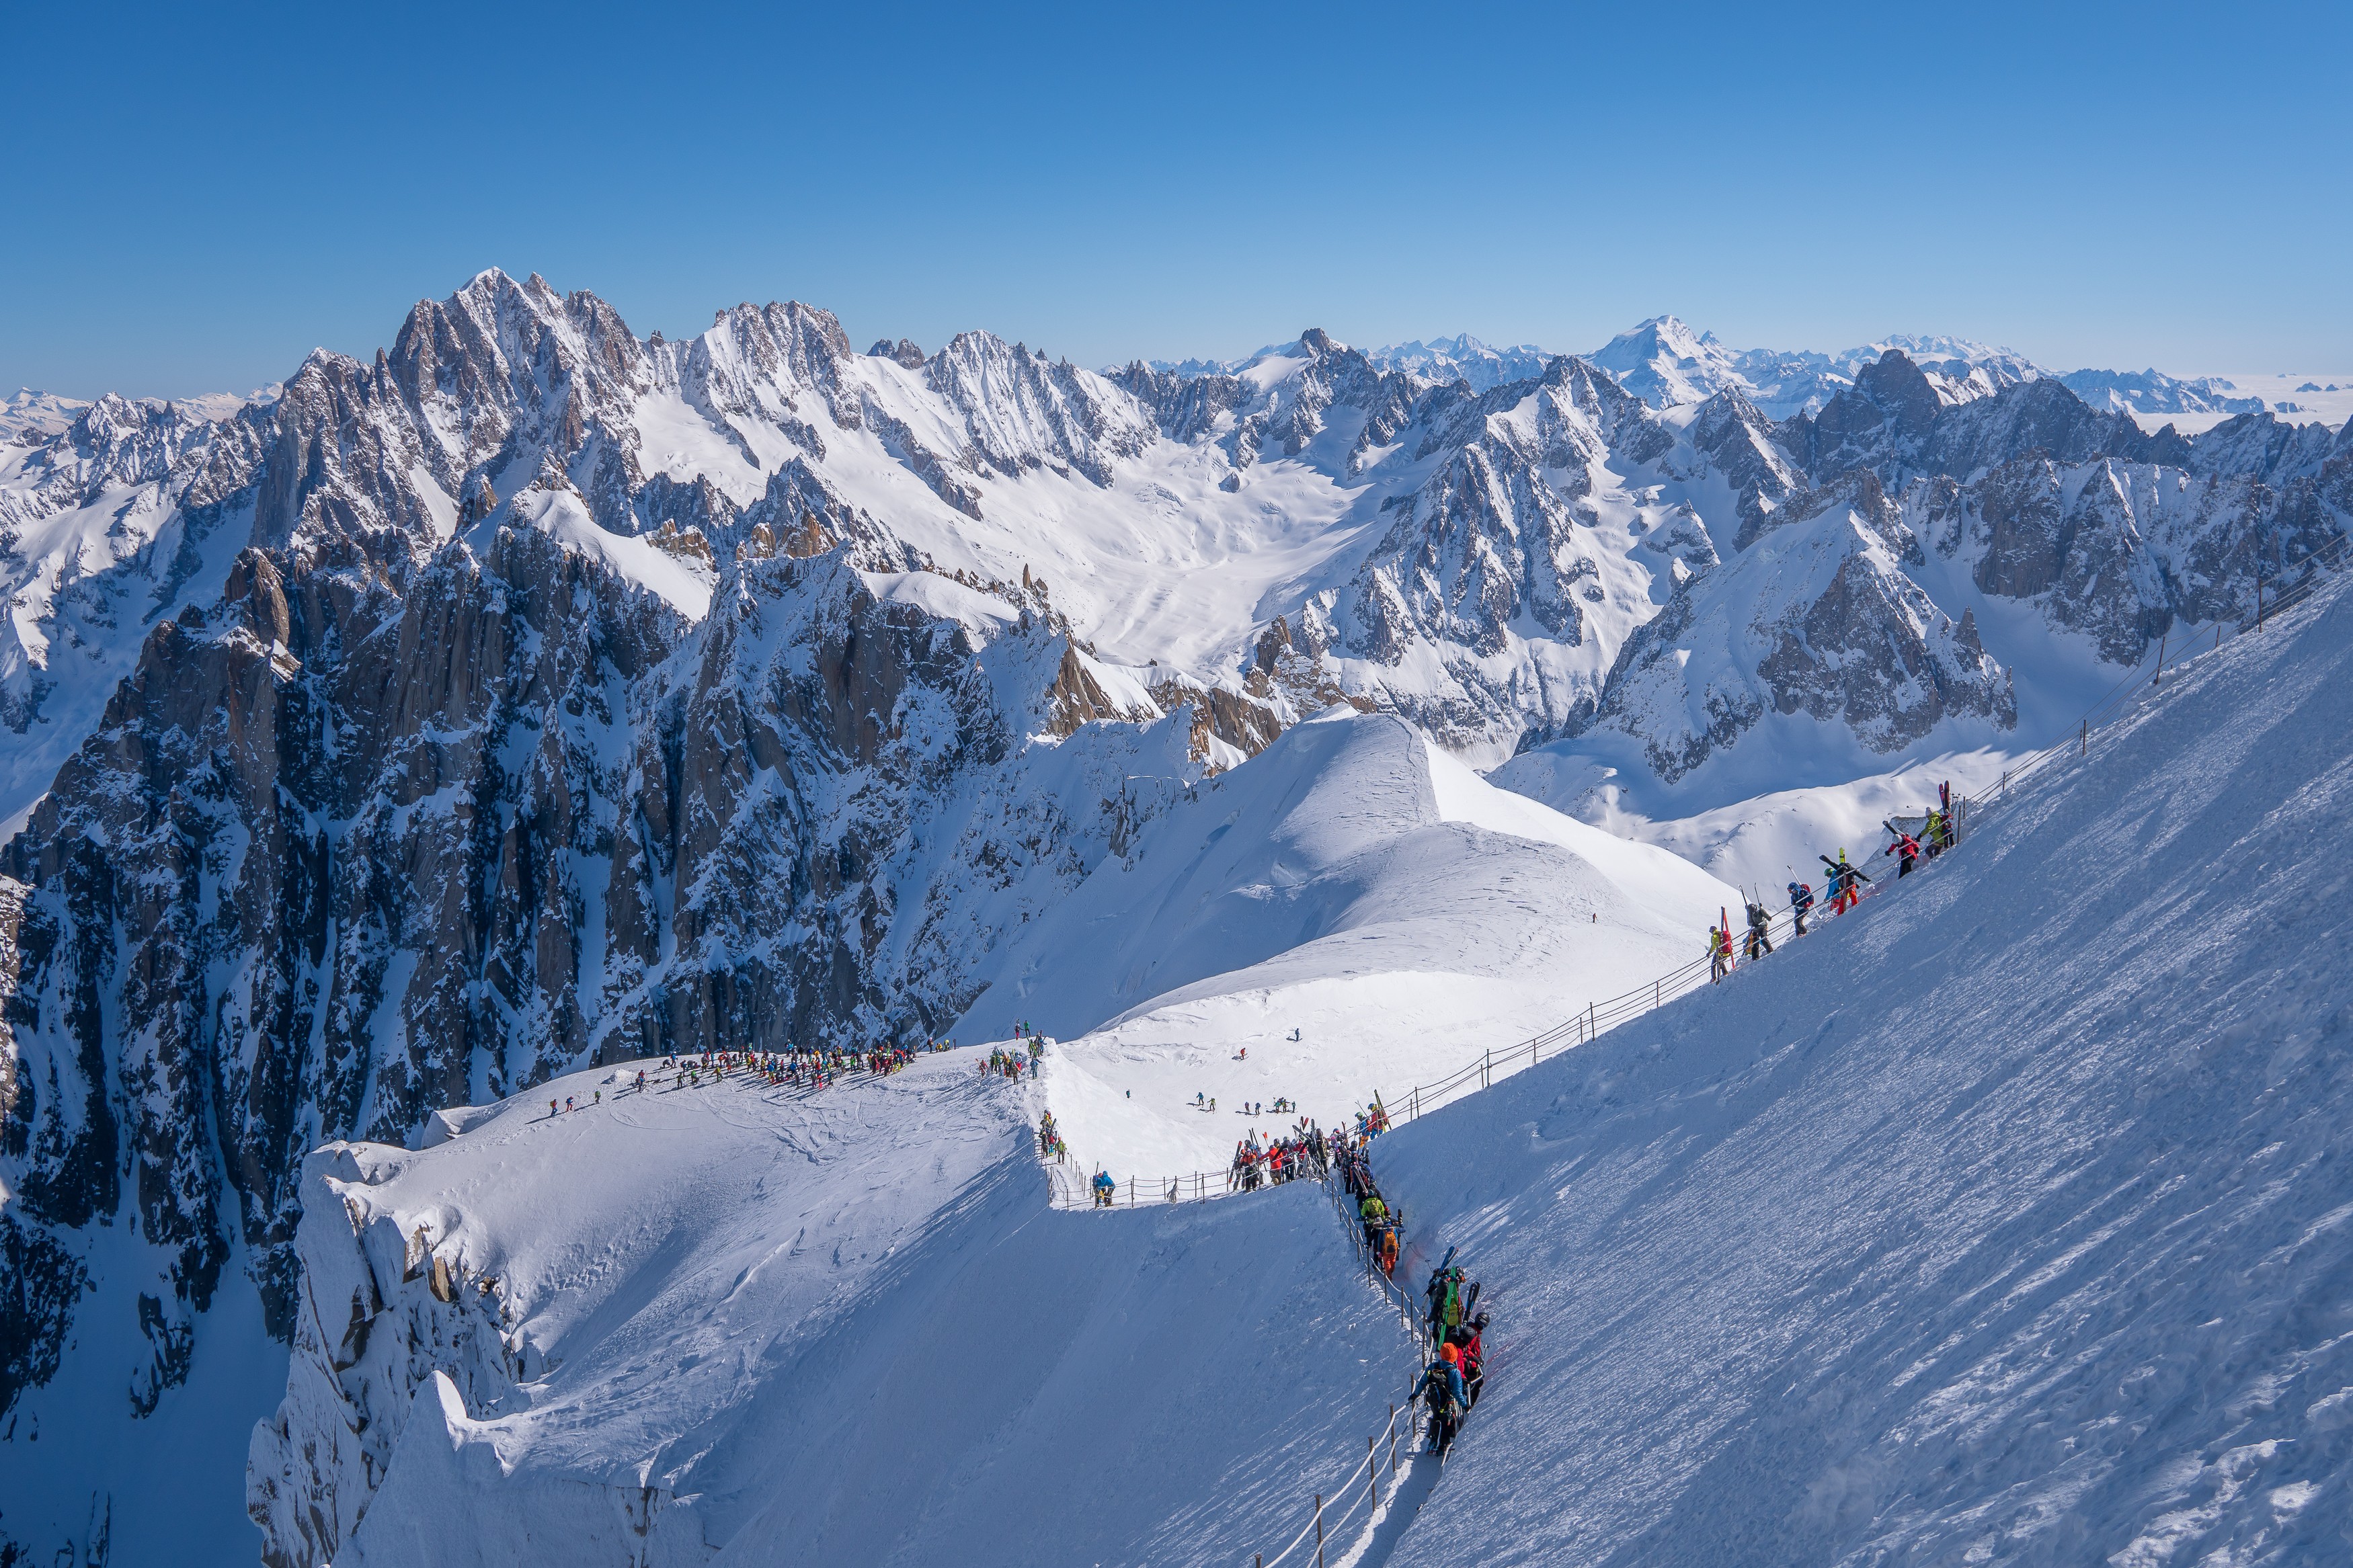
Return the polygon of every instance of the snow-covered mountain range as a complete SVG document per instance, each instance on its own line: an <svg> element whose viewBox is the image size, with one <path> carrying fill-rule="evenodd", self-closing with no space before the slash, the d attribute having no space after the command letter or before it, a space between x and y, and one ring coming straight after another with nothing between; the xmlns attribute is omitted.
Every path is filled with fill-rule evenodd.
<svg viewBox="0 0 2353 1568"><path fill-rule="evenodd" d="M0 808L17 821L0 893L12 1035L0 1066L0 1266L15 1310L0 1363L0 1422L53 1430L92 1385L123 1390L113 1421L145 1421L186 1391L227 1295L283 1343L302 1313L302 1160L330 1140L409 1141L439 1106L493 1101L581 1066L659 1050L910 1041L997 1023L1039 983L1078 1028L1285 996L1293 950L1362 949L1387 975L1437 963L1376 865L1411 861L1472 907L1548 879L1598 930L1579 963L1657 952L1722 883L1612 872L1591 828L1468 779L1462 764L1588 821L1690 818L1774 789L1848 784L1929 756L2031 746L2154 646L2229 617L2353 522L2353 432L2246 413L2193 437L2144 429L1994 350L1919 339L1866 356L1744 360L1662 317L1588 358L1516 359L1460 337L1371 356L1315 331L1235 366L1087 370L982 332L856 350L830 313L801 303L735 306L692 339L638 338L604 300L490 271L411 315L371 359L319 352L263 395L195 403L15 399L0 458L0 542L12 610L0 641ZM1353 853L1219 860L1201 785L1281 745L1262 776L1321 802L1373 751L1424 784ZM1118 926L1156 908L1199 963L1140 949L1112 973L1082 908ZM1527 974L1465 956L1505 1026L1545 1001ZM1441 925L1531 952L1558 910ZM1209 941L1237 908L1283 913L1254 949ZM1428 1027L1402 1037L1396 1071L1461 1037ZM67 1503L86 1546L112 1481ZM1172 857L1219 869L1164 881Z"/></svg>
<svg viewBox="0 0 2353 1568"><path fill-rule="evenodd" d="M1938 864L1696 994L1399 1127L1370 1150L1384 1192L1409 1215L1398 1277L1415 1287L1449 1257L1482 1287L1486 1386L1443 1469L1410 1452L1391 1470L1378 1436L1415 1363L1321 1192L1303 1182L1232 1201L1055 1213L1030 1149L1041 1111L1078 1135L1114 1127L1115 1171L1140 1121L1190 1119L1166 1070L1185 1044L1103 1037L1051 1045L1033 1085L975 1076L970 1050L812 1097L743 1080L632 1093L628 1074L596 1068L444 1118L426 1148L332 1143L306 1163L300 1244L310 1289L282 1403L254 1432L248 1496L275 1563L485 1564L539 1554L587 1563L1028 1563L1057 1558L1205 1564L1267 1558L1321 1526L1327 1562L1411 1564L1686 1561L2325 1562L2348 1529L2348 1342L2330 1330L2352 1255L2338 1132L2353 1095L2341 1037L2353 984L2338 964L2348 874L2327 854L2353 806L2345 763L2353 605L2339 590L2199 658L2101 734L2089 759L2045 771ZM1420 854L1351 878L1390 906L1377 942L1451 918L1438 822L1550 834L1540 816L1510 825L1391 719L1306 724L1150 828L1132 867L1107 864L1070 908L1072 925L1198 879L1230 918L1185 927L1174 958L1276 932L1384 829L1407 828ZM1347 1063L1340 1046L1205 1017L1188 1066L1232 1100L1265 1056L1268 1086ZM1235 882L1304 854L1317 874L1252 907ZM1293 960L1335 986L1361 959L1321 938ZM1541 911L1571 951L1570 895ZM1442 974L1416 1001L1464 1000Z"/></svg>

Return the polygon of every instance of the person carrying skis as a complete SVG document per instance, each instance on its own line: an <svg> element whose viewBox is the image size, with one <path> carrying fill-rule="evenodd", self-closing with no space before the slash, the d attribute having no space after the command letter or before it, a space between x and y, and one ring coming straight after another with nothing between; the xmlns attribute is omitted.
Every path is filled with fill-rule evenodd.
<svg viewBox="0 0 2353 1568"><path fill-rule="evenodd" d="M1444 1340L1448 1331L1461 1321L1463 1271L1451 1263L1455 1249L1450 1247L1446 1257L1433 1272L1424 1292L1430 1302L1429 1320L1430 1337L1434 1340Z"/></svg>
<svg viewBox="0 0 2353 1568"><path fill-rule="evenodd" d="M1832 913L1841 914L1850 910L1859 902L1860 895L1858 882L1866 882L1872 879L1847 860L1847 852L1841 847L1835 862L1826 856L1820 857L1831 872Z"/></svg>
<svg viewBox="0 0 2353 1568"><path fill-rule="evenodd" d="M1769 937L1770 912L1761 904L1752 899L1746 903L1746 911L1747 924L1746 943L1746 956L1749 962L1755 962L1765 952L1773 952L1773 945Z"/></svg>
<svg viewBox="0 0 2353 1568"><path fill-rule="evenodd" d="M1459 1326L1449 1338L1458 1350L1460 1369L1465 1384L1465 1412L1474 1408L1482 1390L1483 1380L1482 1359L1482 1333L1490 1320L1490 1314L1482 1310L1466 1324Z"/></svg>
<svg viewBox="0 0 2353 1568"><path fill-rule="evenodd" d="M1921 851L1920 844L1911 834L1893 827L1892 823L1888 824L1895 840L1883 853L1899 856L1899 878L1912 874Z"/></svg>
<svg viewBox="0 0 2353 1568"><path fill-rule="evenodd" d="M1720 928L1711 927L1706 930L1706 945L1711 966L1711 983L1720 982L1728 971L1731 954L1728 942Z"/></svg>
<svg viewBox="0 0 2353 1568"><path fill-rule="evenodd" d="M1377 1233L1388 1215L1387 1206L1377 1191L1368 1191L1358 1207L1367 1246L1377 1245Z"/></svg>
<svg viewBox="0 0 2353 1568"><path fill-rule="evenodd" d="M1430 1452L1443 1456L1451 1447L1468 1395L1459 1366L1460 1353L1454 1344L1440 1345L1437 1358L1428 1365L1413 1394L1424 1398L1430 1416Z"/></svg>
<svg viewBox="0 0 2353 1568"><path fill-rule="evenodd" d="M1804 881L1792 879L1787 886L1790 905L1795 920L1795 934L1800 937L1807 933L1806 917L1814 905L1814 896L1810 885Z"/></svg>

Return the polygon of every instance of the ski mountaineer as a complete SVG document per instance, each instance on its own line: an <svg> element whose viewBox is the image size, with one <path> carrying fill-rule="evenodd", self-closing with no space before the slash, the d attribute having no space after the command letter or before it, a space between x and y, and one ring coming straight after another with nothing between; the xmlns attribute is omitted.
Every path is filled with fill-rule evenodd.
<svg viewBox="0 0 2353 1568"><path fill-rule="evenodd" d="M1795 935L1801 936L1807 934L1806 917L1813 906L1814 899L1810 886L1804 881L1793 879L1787 885L1790 906L1795 918Z"/></svg>
<svg viewBox="0 0 2353 1568"><path fill-rule="evenodd" d="M1459 1362L1465 1385L1465 1410L1474 1409L1483 1385L1482 1342L1483 1331L1490 1321L1490 1314L1481 1310L1467 1325L1458 1328L1451 1337L1458 1349Z"/></svg>
<svg viewBox="0 0 2353 1568"><path fill-rule="evenodd" d="M1752 963L1764 952L1773 952L1773 945L1769 937L1770 912L1762 905L1752 899L1746 903L1746 911L1747 923L1746 957Z"/></svg>
<svg viewBox="0 0 2353 1568"><path fill-rule="evenodd" d="M1100 1170L1092 1181L1095 1206L1113 1207L1115 1186L1114 1180L1109 1176L1107 1170Z"/></svg>
<svg viewBox="0 0 2353 1568"><path fill-rule="evenodd" d="M1440 1345L1437 1357L1425 1370L1414 1394L1424 1397L1430 1415L1430 1452L1443 1456L1451 1447L1468 1395L1459 1366L1460 1352L1451 1343Z"/></svg>
<svg viewBox="0 0 2353 1568"><path fill-rule="evenodd" d="M1387 1217L1387 1206L1377 1192L1368 1192L1360 1205L1359 1211L1367 1247L1377 1246L1377 1231Z"/></svg>
<svg viewBox="0 0 2353 1568"><path fill-rule="evenodd" d="M1899 878L1911 874L1921 853L1921 845L1912 835L1895 826L1891 820L1883 823L1894 840L1881 853L1900 856Z"/></svg>
<svg viewBox="0 0 2353 1568"><path fill-rule="evenodd" d="M1433 1273L1425 1292L1430 1300L1429 1323L1430 1335L1433 1340L1444 1340L1451 1329L1460 1325L1463 1307L1464 1276L1461 1268L1450 1264L1453 1252L1451 1247L1446 1258Z"/></svg>
<svg viewBox="0 0 2353 1568"><path fill-rule="evenodd" d="M1856 883L1871 881L1872 878L1847 861L1846 852L1841 847L1836 861L1826 856L1818 856L1831 871L1832 913L1845 913L1859 902L1860 892Z"/></svg>

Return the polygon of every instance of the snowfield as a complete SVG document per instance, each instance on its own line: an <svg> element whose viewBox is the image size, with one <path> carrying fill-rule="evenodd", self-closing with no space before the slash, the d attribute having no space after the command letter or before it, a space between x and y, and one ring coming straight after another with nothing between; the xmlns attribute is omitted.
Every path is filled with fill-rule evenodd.
<svg viewBox="0 0 2353 1568"><path fill-rule="evenodd" d="M370 1144L334 1144L312 1158L302 1237L314 1307L301 1321L285 1406L254 1433L250 1499L282 1561L353 1568L554 1563L649 1564L1232 1563L1296 1530L1314 1491L1357 1465L1411 1370L1410 1341L1369 1285L1320 1189L1303 1184L1250 1200L1100 1215L1053 1212L1030 1138L1034 1091L974 1073L977 1052L964 1049L804 1098L735 1084L616 1097L615 1074L581 1074L472 1117L459 1135L421 1153ZM551 1118L546 1097L589 1099L601 1087L605 1102Z"/></svg>
<svg viewBox="0 0 2353 1568"><path fill-rule="evenodd" d="M1727 982L1401 1128L1375 1146L1384 1188L1412 1217L1403 1279L1455 1244L1493 1311L1488 1394L1444 1473L1351 1560L1402 1563L2318 1562L2352 1532L2353 1343L2345 1334L2353 1186L2333 1156L2352 1102L2346 863L2329 853L2352 812L2353 602L2336 595L2182 668L2172 689L1990 815L1956 855ZM1486 789L1393 720L1312 722L1166 818L1039 925L1027 1011L1042 1027L1144 998L1104 1030L1051 1046L1041 1087L976 1076L976 1047L807 1098L737 1085L615 1097L617 1074L587 1073L445 1121L448 1140L425 1152L337 1143L312 1158L301 1241L310 1289L284 1406L255 1433L249 1496L284 1561L306 1563L1232 1563L1281 1543L1386 1419L1410 1353L1315 1187L1103 1215L1054 1212L1030 1129L1050 1099L1078 1152L1227 1146L1162 1100L1231 1041L1298 1076L1346 1076L1494 984L1418 973L1438 931L1523 877L1526 942L1605 913L1597 979L1634 980L1714 884L1696 870L1647 905L1620 886L1666 858ZM1044 963L1106 910L1131 946L1095 945L1092 971ZM1307 1006L1323 998L1346 1025L1329 1045ZM1293 1058L1262 1031L1310 1017Z"/></svg>
<svg viewBox="0 0 2353 1568"><path fill-rule="evenodd" d="M1735 890L1671 853L1624 840L1486 783L1393 716L1359 716L1344 708L1287 731L1251 763L1206 784L1148 827L1124 859L1110 860L1008 947L998 976L962 1023L962 1036L1007 1037L1023 1021L1055 1037L1043 1081L1075 1161L1144 1180L1226 1167L1243 1135L1290 1126L1292 1114L1244 1115L1243 1105L1289 1100L1324 1126L1341 1126L1377 1091L1407 1089L1550 1026L1585 1004L1692 958Z"/></svg>
<svg viewBox="0 0 2353 1568"><path fill-rule="evenodd" d="M1377 1146L1383 1185L1418 1217L1410 1267L1458 1242L1497 1313L1489 1394L1397 1563L2308 1563L2340 1560L2353 1533L2353 1339L2347 1338L2353 1188L2340 1149L2353 1099L2346 824L2353 813L2353 604L2341 596L2186 668L2177 689L2030 792L1935 870L1720 986L1407 1127Z"/></svg>

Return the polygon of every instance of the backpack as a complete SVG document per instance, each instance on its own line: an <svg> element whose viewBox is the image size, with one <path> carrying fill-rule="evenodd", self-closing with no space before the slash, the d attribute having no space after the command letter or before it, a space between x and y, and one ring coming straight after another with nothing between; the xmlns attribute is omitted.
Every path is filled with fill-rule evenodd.
<svg viewBox="0 0 2353 1568"><path fill-rule="evenodd" d="M1427 1400L1432 1412L1440 1416L1451 1414L1456 1402L1453 1392L1455 1373L1442 1359L1432 1363L1428 1376Z"/></svg>

